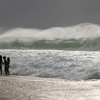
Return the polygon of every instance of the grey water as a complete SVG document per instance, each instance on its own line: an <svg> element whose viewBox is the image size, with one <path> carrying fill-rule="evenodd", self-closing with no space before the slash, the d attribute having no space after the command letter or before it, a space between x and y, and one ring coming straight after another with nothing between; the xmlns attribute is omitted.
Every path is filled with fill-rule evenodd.
<svg viewBox="0 0 100 100"><path fill-rule="evenodd" d="M42 30L38 29L34 29L16 28L10 29L0 28L0 49L30 49L43 49L48 50L46 49L55 50L59 50L80 51L99 51L100 49L100 25L98 25L90 23L82 23L77 25L65 27L54 27L47 29Z"/></svg>
<svg viewBox="0 0 100 100"><path fill-rule="evenodd" d="M13 75L17 75L32 76L37 77L54 78L60 78L70 80L88 79L96 79L100 78L100 52L90 51L73 51L55 50L0 50L0 54L3 56L6 55L4 56L10 57L11 61L10 68L10 73Z"/></svg>
<svg viewBox="0 0 100 100"><path fill-rule="evenodd" d="M54 27L47 29L42 30L38 29L32 29L18 28L10 29L0 28L0 55L10 57L11 61L10 67L10 71L12 75L16 75L33 76L37 77L58 78L62 78L70 80L79 79L96 79L100 78L100 25L93 24L89 23L82 23L77 25L65 27Z"/></svg>

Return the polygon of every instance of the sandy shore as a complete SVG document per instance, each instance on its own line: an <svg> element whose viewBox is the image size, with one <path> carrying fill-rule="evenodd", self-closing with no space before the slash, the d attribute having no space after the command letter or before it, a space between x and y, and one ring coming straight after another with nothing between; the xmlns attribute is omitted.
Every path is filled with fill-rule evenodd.
<svg viewBox="0 0 100 100"><path fill-rule="evenodd" d="M100 80L89 80L73 81L69 81L61 79L57 79L43 78L39 78L27 76L16 76L10 75L12 76L0 76L0 100L100 100Z"/></svg>

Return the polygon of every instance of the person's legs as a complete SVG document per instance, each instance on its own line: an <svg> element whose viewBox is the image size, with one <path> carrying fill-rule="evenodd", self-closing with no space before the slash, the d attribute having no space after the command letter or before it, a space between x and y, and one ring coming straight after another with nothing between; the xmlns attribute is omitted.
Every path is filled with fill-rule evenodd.
<svg viewBox="0 0 100 100"><path fill-rule="evenodd" d="M7 68L5 68L5 75L7 75Z"/></svg>
<svg viewBox="0 0 100 100"><path fill-rule="evenodd" d="M0 71L2 76L2 67L0 65Z"/></svg>
<svg viewBox="0 0 100 100"><path fill-rule="evenodd" d="M7 74L10 75L9 68L7 70Z"/></svg>
<svg viewBox="0 0 100 100"><path fill-rule="evenodd" d="M1 76L2 74L2 66L1 68Z"/></svg>
<svg viewBox="0 0 100 100"><path fill-rule="evenodd" d="M7 75L9 75L9 69L7 67Z"/></svg>

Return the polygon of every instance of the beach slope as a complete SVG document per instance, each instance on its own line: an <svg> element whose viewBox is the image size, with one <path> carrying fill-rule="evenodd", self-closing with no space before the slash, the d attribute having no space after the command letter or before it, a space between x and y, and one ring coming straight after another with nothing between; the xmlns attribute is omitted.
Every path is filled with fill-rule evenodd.
<svg viewBox="0 0 100 100"><path fill-rule="evenodd" d="M62 79L58 79L44 78L40 78L28 76L20 76L13 75L9 76L0 76L0 100L100 100L100 80L86 80L74 81L70 81Z"/></svg>

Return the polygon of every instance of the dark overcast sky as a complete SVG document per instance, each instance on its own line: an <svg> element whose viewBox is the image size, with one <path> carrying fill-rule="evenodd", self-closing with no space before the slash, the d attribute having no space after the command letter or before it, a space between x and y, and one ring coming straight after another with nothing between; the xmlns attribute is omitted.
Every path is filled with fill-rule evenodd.
<svg viewBox="0 0 100 100"><path fill-rule="evenodd" d="M0 27L18 27L33 28L37 28L42 29L59 26L62 27L79 24L84 22L88 22L98 24L100 24L100 0L0 0Z"/></svg>

